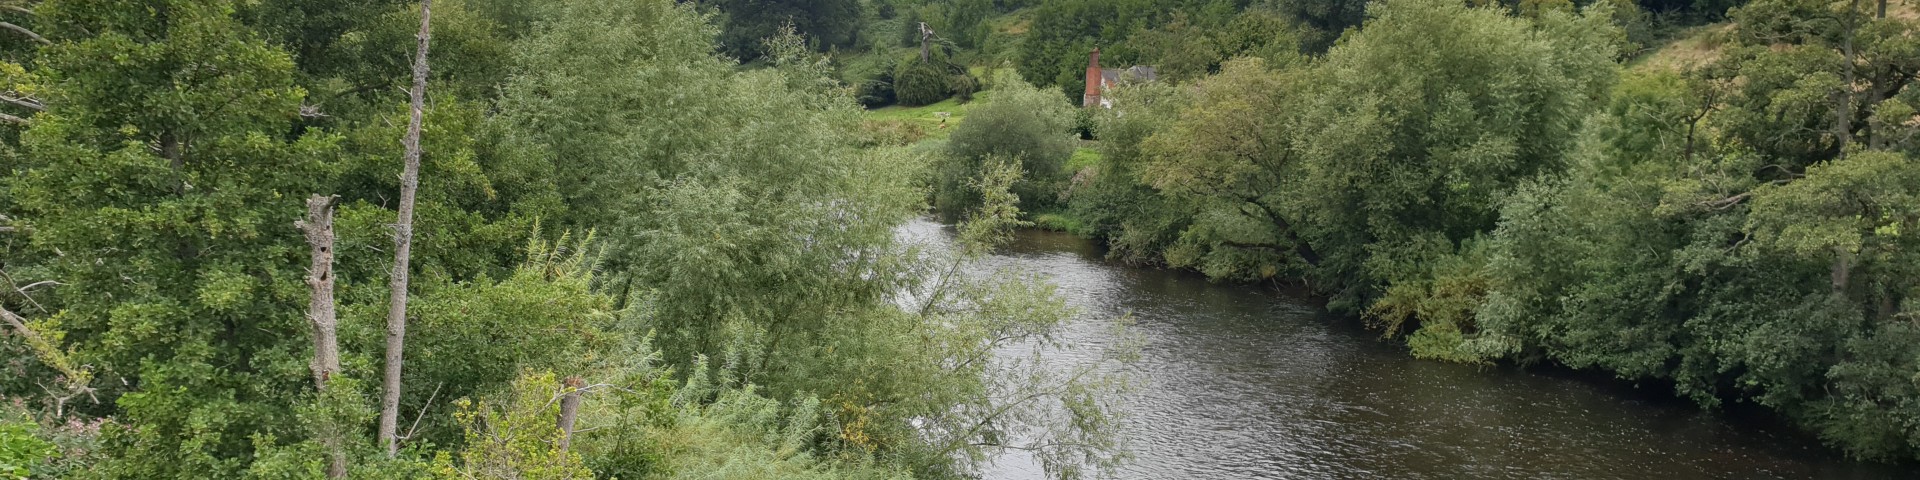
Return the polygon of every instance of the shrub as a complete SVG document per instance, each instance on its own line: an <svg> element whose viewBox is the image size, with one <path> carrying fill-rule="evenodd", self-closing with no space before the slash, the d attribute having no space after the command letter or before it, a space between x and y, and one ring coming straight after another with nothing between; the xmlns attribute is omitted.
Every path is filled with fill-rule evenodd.
<svg viewBox="0 0 1920 480"><path fill-rule="evenodd" d="M855 90L856 100L866 108L875 108L890 105L898 101L892 81L892 77L890 73L883 78L875 78L866 80L859 83Z"/></svg>
<svg viewBox="0 0 1920 480"><path fill-rule="evenodd" d="M894 74L893 91L897 100L900 104L911 106L920 106L939 102L952 96L953 92L952 82L944 67L915 59L901 64Z"/></svg>
<svg viewBox="0 0 1920 480"><path fill-rule="evenodd" d="M1019 198L1022 211L1036 211L1055 206L1067 182L1062 166L1076 149L1071 135L1074 119L1073 110L1060 95L1039 89L1018 79L1008 79L1001 82L992 99L974 108L952 133L945 157L936 168L936 206L948 219L974 205L973 195L964 187L977 178L987 157L1019 158L1023 176L1011 189Z"/></svg>
<svg viewBox="0 0 1920 480"><path fill-rule="evenodd" d="M11 479L18 478L23 479L31 476L40 464L53 456L57 451L54 445L38 436L39 426L23 415L13 415L0 410L0 478Z"/></svg>
<svg viewBox="0 0 1920 480"><path fill-rule="evenodd" d="M972 75L964 74L952 75L949 86L953 93L960 101L965 102L972 101L975 93L981 89L979 83Z"/></svg>
<svg viewBox="0 0 1920 480"><path fill-rule="evenodd" d="M857 101L868 108L875 108L896 103L894 88L894 75L899 66L890 55L866 55L854 57L842 67L840 77L845 83L855 86L855 96Z"/></svg>

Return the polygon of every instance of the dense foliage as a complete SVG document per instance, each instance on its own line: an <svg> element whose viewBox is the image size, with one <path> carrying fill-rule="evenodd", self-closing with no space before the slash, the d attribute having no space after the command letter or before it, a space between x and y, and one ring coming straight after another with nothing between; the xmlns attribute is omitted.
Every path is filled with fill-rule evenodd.
<svg viewBox="0 0 1920 480"><path fill-rule="evenodd" d="M847 42L858 2L809 2L811 20L782 29L772 17L703 14L699 6L665 0L525 2L440 0L431 4L431 67L414 231L399 455L386 455L370 435L383 364L381 347L410 72L423 5L406 2L48 0L6 6L33 15L16 26L47 41L0 42L7 126L0 126L1 329L0 476L100 478L314 478L341 457L356 478L958 478L973 474L994 451L1034 452L1061 478L1088 476L1116 463L1108 399L1121 385L1102 370L1049 371L1027 356L997 354L1015 344L1040 352L1096 347L1057 344L1051 334L1076 316L1048 286L1017 274L968 279L956 273L999 242L1016 222L1013 170L989 170L978 180L983 201L953 252L904 242L893 229L921 211L920 166L906 152L859 150L858 105L813 49ZM319 374L309 304L308 196L335 197L333 247L340 357L337 374ZM736 69L744 44L764 68ZM1091 353L1123 360L1128 349L1106 347Z"/></svg>
<svg viewBox="0 0 1920 480"><path fill-rule="evenodd" d="M807 36L817 49L824 51L831 48L849 46L857 40L865 2L858 0L702 0L697 2L718 12L720 31L717 37L722 51L740 60L756 60L769 53L762 48L761 40L775 36L783 28L792 27Z"/></svg>
<svg viewBox="0 0 1920 480"><path fill-rule="evenodd" d="M1025 451L1062 479L1105 474L1121 460L1110 401L1125 385L1107 362L1127 361L1135 344L1064 345L1053 334L1078 317L1049 286L1017 270L969 274L972 263L1036 222L1098 238L1119 261L1193 269L1223 281L1303 284L1422 358L1477 364L1545 364L1601 372L1714 407L1755 402L1862 459L1920 459L1920 89L1920 22L1883 4L1805 0L1701 1L1197 0L713 0L441 0L431 5L431 61L410 274L402 452L389 456L371 438L381 354L415 44L424 4L397 0L49 0L0 3L0 186L0 478L313 478L344 457L350 476L373 478L969 478L996 452ZM319 375L311 322L306 199L317 194L335 204L340 370ZM1095 47L1105 67L1154 66L1161 78L1102 91L1113 107L1076 109ZM954 245L915 245L895 229L928 208L960 224ZM898 103L940 111L935 124L863 122L861 107ZM1667 35L1690 35L1686 60L1646 61ZM1095 364L1047 369L1041 355L1072 349ZM1680 32L1673 25L1723 18L1726 24Z"/></svg>
<svg viewBox="0 0 1920 480"><path fill-rule="evenodd" d="M1371 4L1364 23L1320 56L1234 59L1184 87L1141 86L1111 92L1119 105L1100 120L1104 160L1093 179L1071 190L1071 210L1117 259L1197 269L1219 280L1303 281L1425 358L1473 363L1548 362L1659 386L1708 406L1750 401L1773 409L1856 456L1883 459L1920 457L1913 321L1920 312L1920 255L1910 233L1920 222L1920 174L1912 141L1913 20L1881 15L1870 5L1788 0L1762 0L1734 9L1713 55L1682 68L1656 64L1625 70L1616 63L1632 42L1617 4L1469 7L1443 1L1399 0Z"/></svg>
<svg viewBox="0 0 1920 480"><path fill-rule="evenodd" d="M1070 132L1073 115L1071 107L1058 96L1038 89L1017 78L1006 78L999 81L992 99L976 107L966 120L954 129L943 153L934 164L933 206L944 216L953 219L980 207L982 199L976 185L999 159L1013 159L1023 174L1010 188L1019 198L1020 209L1031 211L1051 208L1056 202L1065 182L1063 166L1076 147Z"/></svg>

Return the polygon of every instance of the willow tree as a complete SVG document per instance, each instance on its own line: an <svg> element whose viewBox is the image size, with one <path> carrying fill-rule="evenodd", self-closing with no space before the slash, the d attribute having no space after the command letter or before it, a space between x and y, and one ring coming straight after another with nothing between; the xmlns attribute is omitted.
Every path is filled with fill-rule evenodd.
<svg viewBox="0 0 1920 480"><path fill-rule="evenodd" d="M642 312L630 328L655 330L662 359L684 365L710 359L720 382L758 385L768 397L791 402L812 395L834 408L847 444L928 474L971 470L954 459L980 456L995 433L1017 428L1059 432L1061 469L1107 458L1104 432L1104 404L1091 404L1101 386L1021 370L1011 381L986 375L996 338L1042 338L1063 318L1057 299L1041 290L969 288L925 312L904 309L896 295L916 288L930 266L896 241L894 228L917 213L922 197L910 184L913 165L891 154L853 149L860 109L831 79L829 66L793 34L767 42L771 68L741 72L710 50L713 30L693 8L666 0L578 1L556 3L555 14L515 46L521 69L507 87L502 111L541 155L564 167L560 190L571 199L571 225L598 228L606 250L603 265L610 294ZM915 434L915 419L937 418L950 429L940 443ZM1047 416L1050 406L1075 409L1079 420ZM998 389L1004 382L1050 379Z"/></svg>
<svg viewBox="0 0 1920 480"><path fill-rule="evenodd" d="M1190 223L1179 231L1177 240L1167 246L1161 257L1172 266L1198 269L1212 278L1255 280L1302 277L1319 257L1292 227L1282 204L1288 191L1281 187L1296 157L1285 137L1296 118L1280 114L1297 98L1287 93L1300 89L1301 73L1273 71L1262 58L1229 61L1219 73L1196 84L1194 98L1166 128L1143 141L1137 181L1195 208Z"/></svg>
<svg viewBox="0 0 1920 480"><path fill-rule="evenodd" d="M1329 51L1302 85L1306 98L1295 107L1300 118L1292 143L1297 151L1296 170L1286 188L1299 232L1324 258L1319 270L1337 292L1336 306L1362 307L1391 281L1424 277L1425 260L1452 253L1457 244L1494 227L1500 201L1520 180L1561 167L1573 133L1615 80L1613 29L1603 6L1579 15L1553 10L1537 21L1509 17L1498 10L1430 0L1399 0L1372 5L1363 27Z"/></svg>
<svg viewBox="0 0 1920 480"><path fill-rule="evenodd" d="M975 184L982 179L991 158L1017 158L1021 176L1011 188L1018 197L1022 210L1037 210L1055 205L1063 192L1067 179L1064 164L1074 151L1072 107L1058 95L1035 87L1016 77L1010 76L999 80L993 98L972 109L966 120L955 127L943 156L935 164L935 207L947 218L957 218L981 205L981 195Z"/></svg>

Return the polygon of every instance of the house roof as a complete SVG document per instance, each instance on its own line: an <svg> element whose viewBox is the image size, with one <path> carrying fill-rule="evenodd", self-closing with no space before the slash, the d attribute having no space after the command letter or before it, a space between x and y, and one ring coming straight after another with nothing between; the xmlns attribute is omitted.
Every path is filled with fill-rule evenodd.
<svg viewBox="0 0 1920 480"><path fill-rule="evenodd" d="M1141 82L1148 82L1157 80L1157 72L1153 67L1143 66L1134 66L1126 69L1110 68L1101 69L1102 82L1109 85L1117 85L1122 83Z"/></svg>

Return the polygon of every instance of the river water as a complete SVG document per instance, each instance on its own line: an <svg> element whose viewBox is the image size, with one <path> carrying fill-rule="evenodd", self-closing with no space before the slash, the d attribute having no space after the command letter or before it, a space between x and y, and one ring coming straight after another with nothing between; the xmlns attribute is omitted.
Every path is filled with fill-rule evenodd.
<svg viewBox="0 0 1920 480"><path fill-rule="evenodd" d="M1007 248L976 266L981 272L1015 266L1048 278L1087 316L1063 335L1071 342L1105 343L1111 331L1098 323L1129 313L1147 340L1139 361L1128 367L1137 386L1125 403L1124 437L1134 460L1119 473L1122 478L1153 479L1374 479L1881 479L1920 478L1912 468L1849 462L1812 440L1759 416L1704 412L1653 387L1641 391L1630 385L1522 371L1509 367L1485 368L1416 360L1347 319L1328 314L1308 300L1262 288L1214 284L1188 272L1132 268L1104 262L1098 247L1082 239L1054 232L1027 231ZM1045 479L1033 458L1012 452L996 458L983 474L988 479ZM902 235L918 241L947 243L952 231L931 221L916 221L901 228ZM1084 359L1056 358L1063 367Z"/></svg>

